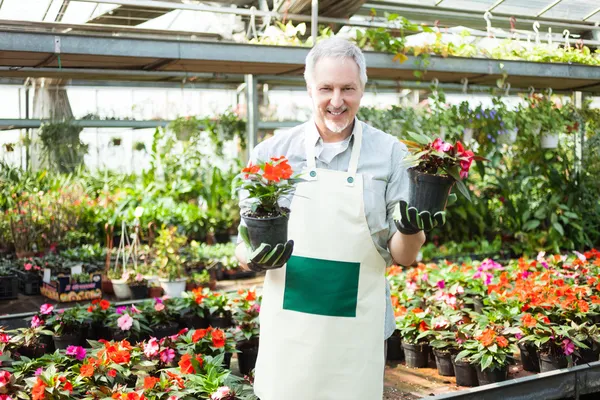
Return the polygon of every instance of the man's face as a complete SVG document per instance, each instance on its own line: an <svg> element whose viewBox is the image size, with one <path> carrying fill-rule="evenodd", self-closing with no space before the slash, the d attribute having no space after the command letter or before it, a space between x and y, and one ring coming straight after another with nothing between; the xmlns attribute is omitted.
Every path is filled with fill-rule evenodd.
<svg viewBox="0 0 600 400"><path fill-rule="evenodd" d="M315 122L321 131L338 134L346 131L351 125L359 108L363 93L358 64L351 58L340 59L327 57L319 60L314 67L313 76L313 81L308 87L308 92L313 102L313 107Z"/></svg>

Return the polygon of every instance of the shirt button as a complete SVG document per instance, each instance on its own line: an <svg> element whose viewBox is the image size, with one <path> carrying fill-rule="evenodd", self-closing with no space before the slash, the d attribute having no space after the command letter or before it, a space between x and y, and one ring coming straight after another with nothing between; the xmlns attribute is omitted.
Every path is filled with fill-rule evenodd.
<svg viewBox="0 0 600 400"><path fill-rule="evenodd" d="M348 177L347 180L348 183L353 183L354 181L353 177Z"/></svg>
<svg viewBox="0 0 600 400"><path fill-rule="evenodd" d="M316 171L311 171L310 174L311 177L316 177L317 174Z"/></svg>

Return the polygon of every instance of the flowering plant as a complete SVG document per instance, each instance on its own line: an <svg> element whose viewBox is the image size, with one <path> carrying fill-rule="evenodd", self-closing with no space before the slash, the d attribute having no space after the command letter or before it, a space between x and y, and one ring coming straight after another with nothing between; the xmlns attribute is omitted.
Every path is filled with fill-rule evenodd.
<svg viewBox="0 0 600 400"><path fill-rule="evenodd" d="M473 338L468 339L460 346L461 350L456 357L457 360L467 359L474 364L479 364L482 370L489 368L492 370L500 369L506 366L517 350L514 337L511 330L502 326L489 326L482 330L476 330Z"/></svg>
<svg viewBox="0 0 600 400"><path fill-rule="evenodd" d="M401 140L408 148L411 154L404 158L402 165L408 168L413 168L418 171L426 174L435 175L447 175L453 178L456 182L458 190L470 201L470 196L465 184L461 181L467 177L473 161L488 161L484 158L476 155L470 150L466 149L462 143L458 141L453 145L444 141L440 138L437 138L433 141L425 135L413 132L409 132L409 136L414 140Z"/></svg>
<svg viewBox="0 0 600 400"><path fill-rule="evenodd" d="M155 298L153 302L152 300L143 302L140 306L140 310L147 319L150 326L157 328L167 326L173 324L175 321L174 311L169 300L164 301L159 298Z"/></svg>
<svg viewBox="0 0 600 400"><path fill-rule="evenodd" d="M235 331L238 341L250 341L259 337L259 318L261 297L256 295L255 290L246 290L240 289L238 292L238 297L234 298L233 301L235 306L233 316L236 327L236 331Z"/></svg>
<svg viewBox="0 0 600 400"><path fill-rule="evenodd" d="M177 348L180 354L189 351L191 348L197 354L208 355L214 357L226 352L231 353L235 352L235 342L231 333L223 331L221 329L209 327L210 328L202 329L192 330L178 337L176 341Z"/></svg>
<svg viewBox="0 0 600 400"><path fill-rule="evenodd" d="M295 184L299 181L298 177L292 177L293 171L286 158L282 156L280 157L272 157L269 162L259 161L255 164L251 163L245 168L241 172L234 180L234 187L238 190L243 190L248 192L247 200L252 213L258 216L268 217L286 214L286 210L280 206L279 199L283 196L291 193L294 189Z"/></svg>
<svg viewBox="0 0 600 400"><path fill-rule="evenodd" d="M57 312L47 321L48 325L52 326L56 336L60 336L73 333L79 332L86 318L85 312L81 306L77 304L77 306ZM45 304L41 306L44 308Z"/></svg>
<svg viewBox="0 0 600 400"><path fill-rule="evenodd" d="M430 331L427 321L431 322L431 317L429 314L429 310L423 310L420 308L414 308L396 319L396 325L402 337L403 342L411 344L418 344L426 342L423 338L422 333Z"/></svg>

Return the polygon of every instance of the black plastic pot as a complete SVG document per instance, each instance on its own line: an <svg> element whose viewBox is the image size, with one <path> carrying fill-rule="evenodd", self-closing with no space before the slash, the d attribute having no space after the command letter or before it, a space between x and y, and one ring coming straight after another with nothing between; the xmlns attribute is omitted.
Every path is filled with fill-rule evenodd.
<svg viewBox="0 0 600 400"><path fill-rule="evenodd" d="M451 358L451 353L447 351L441 351L433 348L433 352L435 357L437 369L439 374L443 376L455 376L454 366L453 366Z"/></svg>
<svg viewBox="0 0 600 400"><path fill-rule="evenodd" d="M408 171L410 184L409 185L409 198L408 202L411 207L415 207L419 212L428 211L433 214L439 211L443 211L446 207L447 200L455 181L452 177L426 174L418 171L411 167Z"/></svg>
<svg viewBox="0 0 600 400"><path fill-rule="evenodd" d="M68 346L72 345L76 346L80 344L81 338L81 332L75 332L77 333L66 334L59 336L54 336L53 341L54 339L55 349L67 349Z"/></svg>
<svg viewBox="0 0 600 400"><path fill-rule="evenodd" d="M173 322L166 325L160 325L153 328L153 332L152 336L157 337L155 338L159 339L177 334L179 332L179 328L177 324Z"/></svg>
<svg viewBox="0 0 600 400"><path fill-rule="evenodd" d="M101 323L99 322L93 322L91 327L91 331L90 338L94 340L96 340L103 339L108 340L111 338L111 334L110 329Z"/></svg>
<svg viewBox="0 0 600 400"><path fill-rule="evenodd" d="M452 357L452 361L454 368L456 378L456 382L458 386L474 387L479 385L477 374L475 367L469 362L461 360L456 360L455 357Z"/></svg>
<svg viewBox="0 0 600 400"><path fill-rule="evenodd" d="M404 354L402 348L402 344L401 337L395 332L391 337L387 339L387 350L386 359L389 361L402 361L404 358Z"/></svg>
<svg viewBox="0 0 600 400"><path fill-rule="evenodd" d="M21 347L18 349L18 353L22 356L29 357L27 358L33 359L41 357L45 354L46 354L47 348L46 350L46 345L42 343L40 343L36 346L31 346Z"/></svg>
<svg viewBox="0 0 600 400"><path fill-rule="evenodd" d="M539 359L536 346L532 343L519 343L518 346L520 350L520 355L522 364L525 371L536 372L540 372L540 366Z"/></svg>
<svg viewBox="0 0 600 400"><path fill-rule="evenodd" d="M489 367L482 371L480 365L478 365L474 368L476 369L478 381L480 386L481 386L493 383L501 382L507 380L508 371L508 367L506 365L500 368L496 368L492 371Z"/></svg>
<svg viewBox="0 0 600 400"><path fill-rule="evenodd" d="M207 319L199 316L196 314L186 314L181 317L182 328L185 327L189 329L203 329L208 328L209 324Z"/></svg>
<svg viewBox="0 0 600 400"><path fill-rule="evenodd" d="M580 365L589 363L597 361L599 361L599 354L598 350L591 348L589 349L580 349L578 350L579 354L575 361L575 365Z"/></svg>
<svg viewBox="0 0 600 400"><path fill-rule="evenodd" d="M263 243L270 244L273 248L278 244L287 242L288 224L288 219L289 215L281 215L271 218L255 218L246 216L242 216L247 227L249 237L252 248L258 248Z"/></svg>
<svg viewBox="0 0 600 400"><path fill-rule="evenodd" d="M232 318L230 314L214 314L209 316L208 321L210 326L214 328L217 328L226 329L234 325L233 324Z"/></svg>
<svg viewBox="0 0 600 400"><path fill-rule="evenodd" d="M130 290L132 295L132 299L144 299L148 297L148 289L147 285L129 285Z"/></svg>
<svg viewBox="0 0 600 400"><path fill-rule="evenodd" d="M404 350L405 359L407 367L416 368L424 368L428 366L429 350L428 344L416 345L403 342L402 347Z"/></svg>
<svg viewBox="0 0 600 400"><path fill-rule="evenodd" d="M258 341L254 340L252 341L246 341L238 343L236 348L241 352L237 353L239 370L242 375L249 375L250 373L255 367L258 354Z"/></svg>
<svg viewBox="0 0 600 400"><path fill-rule="evenodd" d="M223 365L226 369L230 369L231 367L231 359L233 354L229 352L226 352L224 358Z"/></svg>
<svg viewBox="0 0 600 400"><path fill-rule="evenodd" d="M553 356L549 354L543 354L539 353L539 364L540 372L546 372L560 369L568 367L568 361L565 355Z"/></svg>

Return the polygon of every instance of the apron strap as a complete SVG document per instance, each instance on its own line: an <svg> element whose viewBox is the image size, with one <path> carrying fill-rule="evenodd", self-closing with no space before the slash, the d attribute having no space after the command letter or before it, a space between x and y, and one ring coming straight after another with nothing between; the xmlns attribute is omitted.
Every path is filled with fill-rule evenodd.
<svg viewBox="0 0 600 400"><path fill-rule="evenodd" d="M346 184L350 186L354 185L355 178L357 171L359 158L361 150L363 133L362 130L362 124L359 120L355 118L354 141L353 143L351 156L348 168L348 175L346 179ZM315 148L315 144L305 138L305 147L307 159L307 166L309 174L308 180L314 180L316 177L316 167Z"/></svg>

